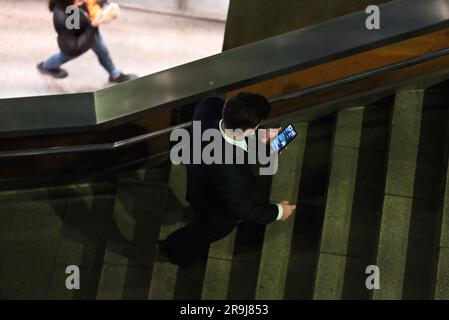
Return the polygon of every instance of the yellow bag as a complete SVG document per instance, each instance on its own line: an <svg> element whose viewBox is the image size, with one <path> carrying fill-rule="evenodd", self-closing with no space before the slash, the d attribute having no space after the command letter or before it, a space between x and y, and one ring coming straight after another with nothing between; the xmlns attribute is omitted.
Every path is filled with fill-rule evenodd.
<svg viewBox="0 0 449 320"><path fill-rule="evenodd" d="M101 15L101 6L98 0L86 0L83 2L85 2L89 16L90 21L93 21L100 13Z"/></svg>

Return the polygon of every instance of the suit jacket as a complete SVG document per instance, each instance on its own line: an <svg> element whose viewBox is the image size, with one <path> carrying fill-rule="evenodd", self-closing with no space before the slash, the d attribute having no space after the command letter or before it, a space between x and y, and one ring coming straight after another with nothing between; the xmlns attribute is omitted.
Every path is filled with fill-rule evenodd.
<svg viewBox="0 0 449 320"><path fill-rule="evenodd" d="M255 178L250 163L243 164L187 164L187 193L186 198L199 217L200 221L212 224L235 225L242 221L261 224L268 224L276 220L278 213L277 205L272 204L256 205L252 204L252 195L255 184ZM212 97L203 100L194 108L193 121L201 121L201 131L211 128L219 129L219 122L222 117L224 102L221 98ZM220 136L223 144L229 144Z"/></svg>

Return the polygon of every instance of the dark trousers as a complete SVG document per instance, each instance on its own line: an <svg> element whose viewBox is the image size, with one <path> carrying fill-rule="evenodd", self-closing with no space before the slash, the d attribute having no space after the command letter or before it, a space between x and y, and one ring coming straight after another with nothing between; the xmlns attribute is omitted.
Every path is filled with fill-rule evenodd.
<svg viewBox="0 0 449 320"><path fill-rule="evenodd" d="M120 71L116 68L111 58L107 47L101 34L98 34L96 40L91 48L94 51L98 58L100 63L110 76L114 78L120 75ZM58 52L48 59L43 63L43 69L57 69L63 64L78 57L70 56L62 52Z"/></svg>
<svg viewBox="0 0 449 320"><path fill-rule="evenodd" d="M207 257L209 245L213 242L224 238L232 232L237 225L236 222L220 218L206 218L197 214L198 221L192 224L179 229L169 235L167 239L169 253L171 260L177 261L182 260L201 259Z"/></svg>

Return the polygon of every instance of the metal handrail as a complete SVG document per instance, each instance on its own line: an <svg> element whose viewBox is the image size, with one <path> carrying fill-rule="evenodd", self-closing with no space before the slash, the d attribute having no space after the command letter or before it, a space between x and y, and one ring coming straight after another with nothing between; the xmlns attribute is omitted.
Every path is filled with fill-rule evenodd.
<svg viewBox="0 0 449 320"><path fill-rule="evenodd" d="M273 99L269 101L273 104L283 102L310 94L312 94L322 90L331 89L344 84L361 80L388 72L395 71L407 67L418 64L444 56L449 54L449 47L443 49L432 52L427 53L423 55L388 65L380 67L376 69L343 78L326 83L315 86L296 92L296 93L284 95Z"/></svg>
<svg viewBox="0 0 449 320"><path fill-rule="evenodd" d="M146 76L111 87L92 92L34 97L0 99L0 138L36 135L61 134L72 132L89 132L122 125L139 119L143 116L173 109L194 103L207 96L222 94L257 83L357 54L363 52L441 30L449 27L449 0L395 0L380 5L382 20L381 30L369 30L364 26L367 15L363 10L273 37L228 50L224 52Z"/></svg>
<svg viewBox="0 0 449 320"><path fill-rule="evenodd" d="M7 158L34 156L40 156L69 153L89 152L110 151L126 147L161 136L167 134L176 129L191 127L191 121L151 132L114 142L106 143L71 146L48 147L6 151L0 151L0 159ZM449 54L449 48L444 49L428 53L421 56L410 59L385 66L379 68L326 83L302 90L295 93L281 96L270 100L270 104L276 104L318 92L323 90L330 89L349 83L361 80L421 63L440 57L444 56Z"/></svg>
<svg viewBox="0 0 449 320"><path fill-rule="evenodd" d="M91 152L108 151L116 150L121 148L126 147L163 135L176 129L185 128L190 127L190 122L183 123L148 133L117 141L115 142L82 145L70 146L49 147L26 149L7 151L0 151L0 158L24 157L31 156L36 156L51 155L69 153Z"/></svg>

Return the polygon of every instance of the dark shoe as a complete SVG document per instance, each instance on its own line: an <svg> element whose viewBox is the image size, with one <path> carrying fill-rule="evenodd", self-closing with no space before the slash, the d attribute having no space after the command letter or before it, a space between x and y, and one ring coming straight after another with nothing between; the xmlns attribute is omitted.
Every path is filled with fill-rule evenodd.
<svg viewBox="0 0 449 320"><path fill-rule="evenodd" d="M59 79L66 78L68 75L67 71L64 71L66 70L60 68L56 69L45 69L43 66L43 62L42 62L37 65L37 69L43 74L51 75L53 77Z"/></svg>
<svg viewBox="0 0 449 320"><path fill-rule="evenodd" d="M160 240L162 241L158 241L155 246L156 248L156 261L161 262L169 262L168 255L168 245L166 240Z"/></svg>
<svg viewBox="0 0 449 320"><path fill-rule="evenodd" d="M161 262L169 262L182 268L189 268L194 264L194 260L180 253L176 253L170 245L170 243L166 240L161 240L156 243L156 261Z"/></svg>
<svg viewBox="0 0 449 320"><path fill-rule="evenodd" d="M120 83L135 79L137 78L137 76L133 74L126 74L120 73L120 75L114 78L110 77L109 80L112 83Z"/></svg>

